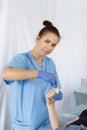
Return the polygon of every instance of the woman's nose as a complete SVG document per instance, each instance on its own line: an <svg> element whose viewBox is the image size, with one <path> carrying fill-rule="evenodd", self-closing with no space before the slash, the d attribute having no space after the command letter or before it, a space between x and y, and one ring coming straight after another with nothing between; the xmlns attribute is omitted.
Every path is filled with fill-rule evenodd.
<svg viewBox="0 0 87 130"><path fill-rule="evenodd" d="M47 45L47 49L50 50L51 50L52 46L51 48L51 45Z"/></svg>

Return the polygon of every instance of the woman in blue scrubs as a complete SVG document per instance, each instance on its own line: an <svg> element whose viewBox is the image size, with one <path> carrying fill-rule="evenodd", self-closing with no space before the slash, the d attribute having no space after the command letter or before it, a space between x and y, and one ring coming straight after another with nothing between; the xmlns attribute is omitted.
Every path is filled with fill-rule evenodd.
<svg viewBox="0 0 87 130"><path fill-rule="evenodd" d="M61 89L60 81L59 80L55 65L52 59L47 57L47 55L54 51L55 47L56 47L60 40L60 34L58 30L55 26L53 26L51 22L47 21L44 21L43 24L45 27L42 28L38 34L38 35L36 38L36 43L35 47L31 50L30 51L19 54L18 54L14 57L12 59L3 70L2 77L6 83L7 84L12 86L11 91L10 103L10 107L12 122L12 130L38 130L38 129L47 125L51 122L49 120L48 111L46 105L45 95L52 87L54 85L58 86L59 89Z"/></svg>

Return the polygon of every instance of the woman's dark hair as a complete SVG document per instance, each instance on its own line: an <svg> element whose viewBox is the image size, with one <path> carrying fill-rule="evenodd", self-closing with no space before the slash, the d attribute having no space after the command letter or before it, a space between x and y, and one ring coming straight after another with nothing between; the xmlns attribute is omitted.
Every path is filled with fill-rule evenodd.
<svg viewBox="0 0 87 130"><path fill-rule="evenodd" d="M46 33L51 32L58 36L58 37L60 41L60 37L61 37L59 32L57 28L55 26L54 27L50 21L43 21L43 25L46 26L40 30L39 35L41 37L46 34Z"/></svg>

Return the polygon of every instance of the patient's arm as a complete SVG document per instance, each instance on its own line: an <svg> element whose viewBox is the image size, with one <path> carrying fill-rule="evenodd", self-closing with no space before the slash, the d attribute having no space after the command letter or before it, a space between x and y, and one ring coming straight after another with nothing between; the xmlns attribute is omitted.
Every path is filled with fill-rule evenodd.
<svg viewBox="0 0 87 130"><path fill-rule="evenodd" d="M55 101L53 100L53 96L54 96L56 92L55 89L50 90L47 94L46 97L47 106L49 115L51 125L53 130L57 128L66 126L70 124L79 119L79 117L74 118L74 119L69 121L65 123L61 123L57 114L55 107Z"/></svg>
<svg viewBox="0 0 87 130"><path fill-rule="evenodd" d="M50 106L52 107L48 107L49 116L52 128L55 129L61 127L61 125L57 114L55 108L55 106Z"/></svg>
<svg viewBox="0 0 87 130"><path fill-rule="evenodd" d="M52 128L53 129L59 128L61 126L58 116L56 112L55 105L55 101L53 99L54 94L55 96L56 91L57 90L53 89L51 90L47 93L46 98L47 105L49 116Z"/></svg>
<svg viewBox="0 0 87 130"><path fill-rule="evenodd" d="M61 123L61 127L63 127L69 125L75 121L76 121L80 118L78 117L75 118L69 121L62 124Z"/></svg>

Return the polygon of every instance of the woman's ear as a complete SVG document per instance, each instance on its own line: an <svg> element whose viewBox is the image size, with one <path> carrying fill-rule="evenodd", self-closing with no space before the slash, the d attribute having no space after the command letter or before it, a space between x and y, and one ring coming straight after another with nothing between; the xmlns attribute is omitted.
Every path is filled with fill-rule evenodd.
<svg viewBox="0 0 87 130"><path fill-rule="evenodd" d="M41 38L39 37L41 36L37 35L36 40L37 41Z"/></svg>

